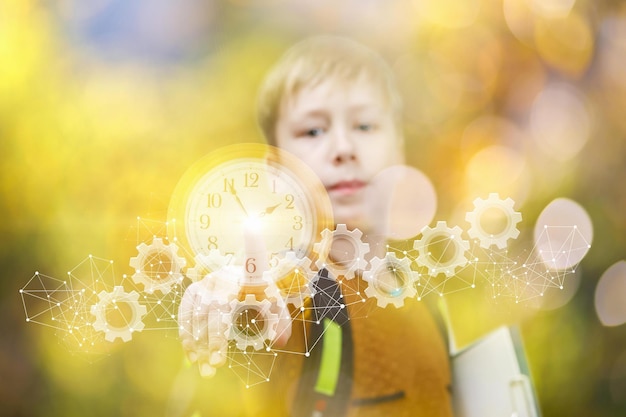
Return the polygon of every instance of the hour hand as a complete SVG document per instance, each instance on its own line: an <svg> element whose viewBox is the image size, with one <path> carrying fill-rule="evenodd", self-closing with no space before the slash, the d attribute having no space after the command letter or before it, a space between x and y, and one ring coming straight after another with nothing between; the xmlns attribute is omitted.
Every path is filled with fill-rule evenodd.
<svg viewBox="0 0 626 417"><path fill-rule="evenodd" d="M264 211L260 213L260 216L263 216L267 214L270 214L277 208L282 204L280 203L277 204L272 206L267 207Z"/></svg>

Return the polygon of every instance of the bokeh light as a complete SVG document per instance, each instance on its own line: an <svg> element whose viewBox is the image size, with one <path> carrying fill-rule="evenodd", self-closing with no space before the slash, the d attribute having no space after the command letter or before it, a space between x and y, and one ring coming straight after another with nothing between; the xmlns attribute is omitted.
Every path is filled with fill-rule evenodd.
<svg viewBox="0 0 626 417"><path fill-rule="evenodd" d="M619 261L611 266L603 273L598 282L595 292L595 307L599 320L606 326L617 326L626 323L626 304L624 301L626 298L626 261Z"/></svg>
<svg viewBox="0 0 626 417"><path fill-rule="evenodd" d="M590 249L593 238L593 227L589 215L577 202L564 198L559 198L549 203L540 214L535 225L534 234L535 247L546 267L556 270L562 270L574 267L580 262Z"/></svg>

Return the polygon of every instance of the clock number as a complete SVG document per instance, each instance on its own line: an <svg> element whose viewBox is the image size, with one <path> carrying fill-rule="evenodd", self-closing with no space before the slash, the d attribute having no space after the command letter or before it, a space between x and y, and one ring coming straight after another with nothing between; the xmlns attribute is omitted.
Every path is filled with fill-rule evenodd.
<svg viewBox="0 0 626 417"><path fill-rule="evenodd" d="M256 259L254 258L247 258L245 264L245 268L246 272L250 274L255 273L257 268L255 262Z"/></svg>
<svg viewBox="0 0 626 417"><path fill-rule="evenodd" d="M284 246L287 248L292 251L293 251L293 237L292 237L286 242L288 243Z"/></svg>
<svg viewBox="0 0 626 417"><path fill-rule="evenodd" d="M208 208L219 208L222 204L222 198L221 194L215 193L208 193L207 204Z"/></svg>
<svg viewBox="0 0 626 417"><path fill-rule="evenodd" d="M295 230L301 230L303 227L303 222L302 224L303 219L302 216L299 216L297 215L293 217L295 224L291 227Z"/></svg>
<svg viewBox="0 0 626 417"><path fill-rule="evenodd" d="M278 256L279 254L274 252L272 254L271 252L269 264L271 268L274 268L278 266L278 262L279 260Z"/></svg>
<svg viewBox="0 0 626 417"><path fill-rule="evenodd" d="M245 173L244 182L244 187L249 188L257 188L258 186L259 174L254 172L250 173Z"/></svg>
<svg viewBox="0 0 626 417"><path fill-rule="evenodd" d="M294 203L295 197L291 194L287 194L285 195L285 199L287 202L286 209L294 209Z"/></svg>
<svg viewBox="0 0 626 417"><path fill-rule="evenodd" d="M217 240L217 236L213 235L212 235L208 237L208 246L207 246L209 250L218 248Z"/></svg>
<svg viewBox="0 0 626 417"><path fill-rule="evenodd" d="M224 178L224 192L235 192L231 190L234 190L234 179L232 178Z"/></svg>
<svg viewBox="0 0 626 417"><path fill-rule="evenodd" d="M210 226L210 216L207 214L202 214L200 217L201 228L204 229L208 229Z"/></svg>

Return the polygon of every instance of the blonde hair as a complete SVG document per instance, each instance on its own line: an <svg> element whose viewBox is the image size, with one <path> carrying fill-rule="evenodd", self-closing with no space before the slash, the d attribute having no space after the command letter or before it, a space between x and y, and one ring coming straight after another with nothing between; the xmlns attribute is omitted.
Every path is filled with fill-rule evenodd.
<svg viewBox="0 0 626 417"><path fill-rule="evenodd" d="M328 79L352 82L362 75L366 75L371 82L378 84L393 113L397 128L400 136L402 119L402 101L397 89L393 72L386 62L374 51L360 44L348 39L336 36L315 36L304 40L291 47L279 60L266 77L258 95L257 111L258 123L268 143L275 145L275 129L283 100L287 97L292 97L304 87L312 87Z"/></svg>

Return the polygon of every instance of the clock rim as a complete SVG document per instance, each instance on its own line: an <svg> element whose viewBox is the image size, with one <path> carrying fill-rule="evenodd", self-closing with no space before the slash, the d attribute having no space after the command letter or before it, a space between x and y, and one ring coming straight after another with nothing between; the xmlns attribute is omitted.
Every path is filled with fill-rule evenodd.
<svg viewBox="0 0 626 417"><path fill-rule="evenodd" d="M324 186L312 169L297 157L289 152L271 145L252 142L247 142L224 146L216 149L205 155L192 164L183 174L177 183L170 199L167 216L167 232L168 240L174 243L186 253L194 257L205 252L195 250L197 245L192 245L188 236L185 221L187 207L191 198L191 193L196 187L199 180L221 165L238 159L245 160L257 160L268 164L284 172L297 182L303 190L315 218L313 236L320 237L323 230L334 228L334 221L331 201ZM313 248L316 238L306 243L304 255L313 259ZM181 223L182 218L182 226L176 226Z"/></svg>

